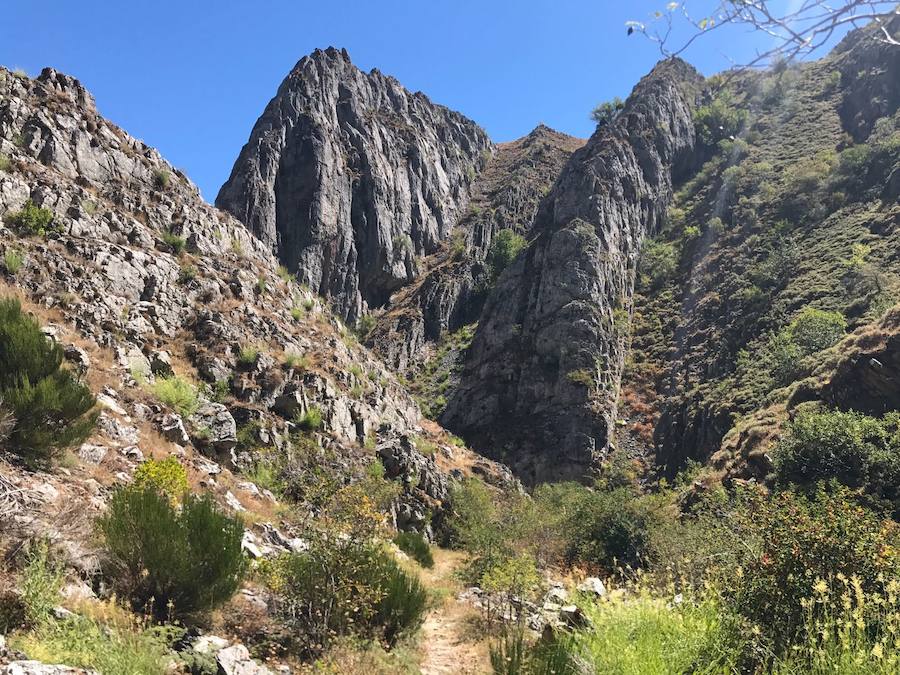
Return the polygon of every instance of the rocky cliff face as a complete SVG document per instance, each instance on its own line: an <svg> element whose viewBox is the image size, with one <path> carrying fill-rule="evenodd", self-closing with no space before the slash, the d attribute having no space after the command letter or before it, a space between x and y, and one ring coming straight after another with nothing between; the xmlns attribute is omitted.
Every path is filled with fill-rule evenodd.
<svg viewBox="0 0 900 675"><path fill-rule="evenodd" d="M617 121L598 130L584 148L575 152L538 212L532 231L536 238L503 275L489 297L458 388L441 420L485 452L504 457L527 481L582 477L607 451L623 361L637 258L645 236L659 228L672 194L672 173L688 159L694 144L693 110L703 80L690 66L677 60L661 64L637 86Z"/></svg>
<svg viewBox="0 0 900 675"><path fill-rule="evenodd" d="M484 132L470 120L430 101L424 94L407 92L396 80L375 70L365 73L353 66L346 52L330 48L303 58L286 78L254 128L215 204L245 223L301 282L330 300L338 315L353 322L369 309L383 306L393 292L414 280L419 272L419 258L436 252L468 205L470 185L491 155L492 145Z"/></svg>
<svg viewBox="0 0 900 675"><path fill-rule="evenodd" d="M378 315L375 330L368 336L367 343L379 352L389 364L402 372L414 371L432 356L432 345L464 325L478 321L489 287L484 261L497 232L507 229L528 237L539 204L549 191L572 152L583 145L583 141L541 125L525 137L514 142L499 144L493 157L472 186L470 204L453 231L450 240L435 253L422 261L422 274L417 280L395 294L385 312Z"/></svg>
<svg viewBox="0 0 900 675"><path fill-rule="evenodd" d="M60 532L52 523L55 512L74 500L87 505L80 517L89 525L113 485L129 481L133 469L148 456L176 455L200 482L238 511L273 499L239 476L267 454L290 451L303 416L322 417L310 432L314 451L339 480L349 480L378 453L390 460L390 475L408 486L396 506L397 523L408 529L427 530L429 512L439 508L446 493L447 475L462 462L505 480L505 472L451 444L433 424L424 429L418 405L379 360L357 342L314 294L279 273L279 264L266 245L233 217L206 204L190 181L151 149L102 118L79 81L48 68L35 80L0 69L0 296L16 295L45 325L97 397L102 410L96 435L80 449L75 471L60 476L34 475L0 460L4 480L29 496L33 485L51 485L25 507L0 514L14 522L8 532L87 542L85 531ZM195 403L182 410L160 399L154 385L174 375L195 394ZM426 438L437 451L426 457L414 445ZM252 521L250 528L265 533L267 523Z"/></svg>

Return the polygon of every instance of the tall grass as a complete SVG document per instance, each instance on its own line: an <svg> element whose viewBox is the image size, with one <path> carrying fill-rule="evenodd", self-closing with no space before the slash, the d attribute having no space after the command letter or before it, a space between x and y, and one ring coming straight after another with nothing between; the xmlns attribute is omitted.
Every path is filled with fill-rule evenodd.
<svg viewBox="0 0 900 675"><path fill-rule="evenodd" d="M64 663L71 666L93 669L102 673L128 673L132 675L158 675L166 670L168 660L166 642L158 630L150 629L135 617L112 603L87 603L78 609L80 613L60 620L53 619L51 611L59 602L63 576L62 569L51 560L47 545L42 543L33 552L20 577L21 595L28 629L9 636L11 647L26 654L27 658L47 663Z"/></svg>
<svg viewBox="0 0 900 675"><path fill-rule="evenodd" d="M900 672L900 580L889 581L879 590L866 592L857 578L836 577L832 582L816 581L816 598L804 603L807 618L797 640L781 653L772 653L755 625L730 612L719 589L712 584L676 593L672 584L663 587L641 578L597 601L581 598L578 603L587 618L588 628L562 632L556 640L522 647L523 634L512 631L491 646L495 673L502 675L596 672L623 675L674 675L691 672L712 675L750 672L780 675L883 675Z"/></svg>

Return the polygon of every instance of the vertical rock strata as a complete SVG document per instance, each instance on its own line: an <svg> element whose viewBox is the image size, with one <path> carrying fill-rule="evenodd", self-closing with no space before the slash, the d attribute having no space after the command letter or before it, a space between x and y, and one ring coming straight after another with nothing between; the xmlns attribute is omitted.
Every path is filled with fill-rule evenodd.
<svg viewBox="0 0 900 675"><path fill-rule="evenodd" d="M673 176L689 159L694 145L693 109L703 78L685 62L673 60L661 63L637 85L620 116L613 123L597 130L586 146L575 152L538 212L532 231L536 238L501 277L486 305L458 388L441 421L475 445L481 451L508 462L526 482L583 477L607 450L624 356L637 259L643 238L656 230L671 199Z"/></svg>
<svg viewBox="0 0 900 675"><path fill-rule="evenodd" d="M331 300L336 312L352 323L370 307L384 306L392 293L418 277L418 258L435 252L467 206L470 185L494 149L484 130L463 116L431 102L424 94L407 92L396 80L375 70L365 74L351 63L346 51L330 48L303 58L286 78L256 124L215 204L245 223L304 284Z"/></svg>

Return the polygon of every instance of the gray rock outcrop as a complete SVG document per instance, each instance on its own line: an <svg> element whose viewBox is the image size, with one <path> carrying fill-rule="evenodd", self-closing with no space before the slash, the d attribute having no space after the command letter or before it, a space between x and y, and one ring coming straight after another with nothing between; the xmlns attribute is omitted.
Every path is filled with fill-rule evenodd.
<svg viewBox="0 0 900 675"><path fill-rule="evenodd" d="M661 63L637 85L618 120L597 130L585 147L575 152L536 216L533 242L503 274L487 302L456 393L450 401L441 422L483 451L509 463L523 480L531 482L583 477L607 452L623 362L637 259L644 237L658 229L672 195L672 172L690 158L695 132L692 114L703 78L691 67L678 59Z"/></svg>
<svg viewBox="0 0 900 675"><path fill-rule="evenodd" d="M332 301L336 313L353 322L370 307L384 306L392 293L418 276L417 258L435 252L468 204L470 184L490 156L493 147L484 131L465 117L431 102L424 94L407 92L395 79L374 70L366 74L352 64L346 51L330 48L303 58L288 75L256 124L215 204L246 224L300 281Z"/></svg>

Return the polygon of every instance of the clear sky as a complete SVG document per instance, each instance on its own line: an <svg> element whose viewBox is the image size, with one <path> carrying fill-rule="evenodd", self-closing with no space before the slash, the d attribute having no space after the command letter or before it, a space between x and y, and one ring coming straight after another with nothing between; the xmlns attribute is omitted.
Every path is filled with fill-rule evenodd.
<svg viewBox="0 0 900 675"><path fill-rule="evenodd" d="M78 77L95 96L100 113L157 149L196 182L207 200L213 201L257 118L289 70L304 55L319 47L346 47L354 63L366 71L374 67L398 78L408 89L424 91L434 101L458 110L482 125L495 141L514 140L541 123L583 138L594 130L588 116L593 105L617 95L623 98L660 57L656 46L638 35L626 36L625 20L648 20L655 10L665 10L666 0L481 0L178 0L4 0L0 30L0 64L36 75L46 65ZM704 35L684 56L707 75L752 55L754 49L767 46L763 37L740 30Z"/></svg>

